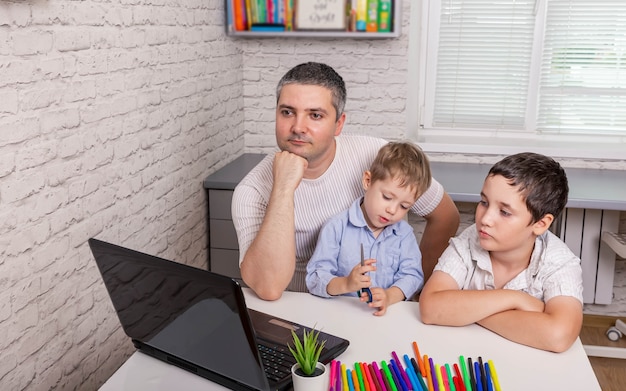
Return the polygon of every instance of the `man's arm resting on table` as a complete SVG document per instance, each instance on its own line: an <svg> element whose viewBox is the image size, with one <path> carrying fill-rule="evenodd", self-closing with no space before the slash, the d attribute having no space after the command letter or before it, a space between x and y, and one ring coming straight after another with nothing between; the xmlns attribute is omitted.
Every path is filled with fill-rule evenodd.
<svg viewBox="0 0 626 391"><path fill-rule="evenodd" d="M581 329L583 316L582 305L576 298L567 296L557 296L548 301L543 312L513 310L501 312L485 318L477 323L486 328L512 341L536 348L556 352L562 352L568 349L578 337Z"/></svg>
<svg viewBox="0 0 626 391"><path fill-rule="evenodd" d="M544 310L544 303L540 300L533 297L523 292L505 289L489 290L461 290L455 280L447 273L440 271L435 271L424 287L420 296L420 310L422 321L426 324L434 324L452 326L462 326L478 322L492 315L509 310L518 310L539 312Z"/></svg>
<svg viewBox="0 0 626 391"><path fill-rule="evenodd" d="M439 258L448 245L449 239L456 235L460 221L459 211L453 201L447 193L444 193L443 198L433 212L424 217L426 221L426 225L420 241L420 249L422 256L422 267L424 275L424 281L427 282Z"/></svg>
<svg viewBox="0 0 626 391"><path fill-rule="evenodd" d="M295 269L295 236L294 193L301 180L307 164L306 160L296 155L286 152L278 152L275 157L273 165L273 172L274 182L263 221L259 230L246 252L240 265L240 270L243 281L263 300L276 300L280 298L292 279Z"/></svg>

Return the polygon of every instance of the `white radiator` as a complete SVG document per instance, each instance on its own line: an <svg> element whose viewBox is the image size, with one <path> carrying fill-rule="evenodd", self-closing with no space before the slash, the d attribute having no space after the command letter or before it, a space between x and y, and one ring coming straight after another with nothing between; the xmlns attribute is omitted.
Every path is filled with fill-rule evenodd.
<svg viewBox="0 0 626 391"><path fill-rule="evenodd" d="M600 239L602 231L617 232L619 224L620 211L589 209L566 208L561 218L553 227L553 232L561 237L572 251L581 258L583 275L583 295L584 303L605 304L610 304L612 300L615 264L615 253Z"/></svg>

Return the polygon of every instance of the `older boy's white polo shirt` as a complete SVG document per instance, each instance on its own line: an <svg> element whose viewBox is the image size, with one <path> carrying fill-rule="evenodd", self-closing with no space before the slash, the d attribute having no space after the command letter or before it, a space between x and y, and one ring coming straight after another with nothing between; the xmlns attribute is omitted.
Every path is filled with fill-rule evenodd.
<svg viewBox="0 0 626 391"><path fill-rule="evenodd" d="M543 235L536 238L529 266L505 285L503 289L523 291L545 302L557 296L571 296L583 303L582 292L582 270L579 258L556 236L547 230ZM459 236L450 239L450 244L440 258L435 270L443 271L455 279L461 290L484 290L495 289L494 277L489 253L480 246L475 224L465 229Z"/></svg>

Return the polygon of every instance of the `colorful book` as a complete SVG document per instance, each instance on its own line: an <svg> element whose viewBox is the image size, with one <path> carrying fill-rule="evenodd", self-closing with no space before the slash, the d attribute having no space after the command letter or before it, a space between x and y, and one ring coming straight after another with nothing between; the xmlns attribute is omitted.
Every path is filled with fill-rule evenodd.
<svg viewBox="0 0 626 391"><path fill-rule="evenodd" d="M246 9L245 0L232 0L234 25L236 31L243 31L247 29L246 12L245 7Z"/></svg>
<svg viewBox="0 0 626 391"><path fill-rule="evenodd" d="M378 17L378 32L391 32L392 14L392 0L379 0Z"/></svg>
<svg viewBox="0 0 626 391"><path fill-rule="evenodd" d="M368 0L357 0L356 11L356 31L366 31L367 20Z"/></svg>
<svg viewBox="0 0 626 391"><path fill-rule="evenodd" d="M368 0L367 3L366 29L367 32L378 32L378 26L379 0Z"/></svg>
<svg viewBox="0 0 626 391"><path fill-rule="evenodd" d="M293 0L284 0L285 2L285 17L284 15L285 21L284 19L285 27L286 31L293 31Z"/></svg>
<svg viewBox="0 0 626 391"><path fill-rule="evenodd" d="M285 26L281 24L269 24L265 23L267 24L253 24L251 27L250 31L265 32L281 32L285 31Z"/></svg>

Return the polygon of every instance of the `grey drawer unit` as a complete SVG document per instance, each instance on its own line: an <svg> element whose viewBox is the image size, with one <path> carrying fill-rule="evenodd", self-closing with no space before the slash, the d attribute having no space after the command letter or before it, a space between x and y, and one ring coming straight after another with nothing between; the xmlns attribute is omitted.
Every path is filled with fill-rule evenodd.
<svg viewBox="0 0 626 391"><path fill-rule="evenodd" d="M262 154L243 154L230 163L207 177L204 181L204 186L207 196L208 218L208 257L207 262L208 270L241 280L238 264L239 254L238 244L231 214L231 206L233 191L237 185L251 169L255 167L266 155Z"/></svg>

